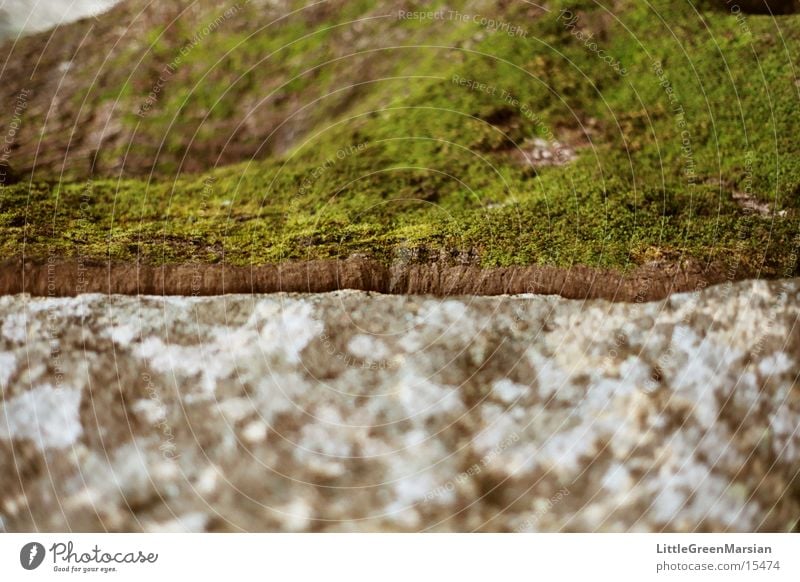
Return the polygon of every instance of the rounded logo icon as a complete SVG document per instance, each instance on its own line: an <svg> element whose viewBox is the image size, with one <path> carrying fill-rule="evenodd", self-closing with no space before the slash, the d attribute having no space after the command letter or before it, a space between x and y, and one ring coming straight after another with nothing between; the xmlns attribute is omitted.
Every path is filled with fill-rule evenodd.
<svg viewBox="0 0 800 582"><path fill-rule="evenodd" d="M23 568L27 570L33 570L40 566L45 557L45 549L43 545L37 542L31 542L24 545L20 552L20 562Z"/></svg>

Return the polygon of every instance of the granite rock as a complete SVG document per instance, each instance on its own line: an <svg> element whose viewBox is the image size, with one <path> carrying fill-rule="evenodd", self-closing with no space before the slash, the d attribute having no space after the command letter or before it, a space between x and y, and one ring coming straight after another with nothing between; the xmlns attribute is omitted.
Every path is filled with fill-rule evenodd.
<svg viewBox="0 0 800 582"><path fill-rule="evenodd" d="M800 353L800 280L725 284L651 303L576 301L538 295L449 298L384 295L346 291L313 295L234 295L214 297L147 297L88 295L69 298L0 297L0 525L8 531L704 531L796 531L800 507L800 391L797 384Z"/></svg>

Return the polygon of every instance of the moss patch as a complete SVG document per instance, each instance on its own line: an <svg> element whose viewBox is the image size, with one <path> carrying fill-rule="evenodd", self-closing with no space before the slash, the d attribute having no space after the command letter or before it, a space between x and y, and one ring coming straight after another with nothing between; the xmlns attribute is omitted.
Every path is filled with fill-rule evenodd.
<svg viewBox="0 0 800 582"><path fill-rule="evenodd" d="M755 275L786 276L797 274L800 180L798 84L788 63L800 50L800 18L742 17L711 9L696 13L688 2L663 0L609 11L593 2L553 2L548 13L516 5L505 8L449 3L448 8L521 27L524 35L466 20L397 18L397 9L379 3L351 4L352 13L317 14L310 30L301 15L288 20L270 40L224 24L193 50L154 111L139 122L139 136L181 141L191 128L200 144L215 141L215 121L246 117L240 100L258 93L259 77L268 77L269 89L287 98L276 105L303 116L303 130L290 146L262 158L195 174L149 179L91 178L65 182L34 175L34 182L4 188L0 200L0 256L57 256L161 263L222 261L240 265L364 255L388 263L401 260L473 261L485 266L578 264L625 269L652 261L691 259L727 262ZM362 36L392 34L393 46L368 46L359 56L324 64L347 29L354 53ZM554 147L574 147L578 158L562 166L537 163L529 154L542 139ZM747 212L734 200L733 192L744 192L770 207L767 216ZM279 69L253 69L253 59L272 50L282 50ZM203 66L220 60L229 74L199 86ZM368 22L331 29L360 15L375 16ZM352 67L375 65L360 82ZM150 43L158 51L164 35L154 34ZM141 100L135 84L123 88Z"/></svg>

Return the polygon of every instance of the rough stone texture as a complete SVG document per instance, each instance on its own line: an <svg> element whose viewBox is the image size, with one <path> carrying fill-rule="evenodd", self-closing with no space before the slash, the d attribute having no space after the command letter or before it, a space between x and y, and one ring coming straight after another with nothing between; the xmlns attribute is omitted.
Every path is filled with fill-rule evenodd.
<svg viewBox="0 0 800 582"><path fill-rule="evenodd" d="M7 530L213 531L224 530L330 531L415 530L454 531L651 531L794 530L800 513L800 391L798 387L800 280L722 285L656 303L624 304L534 296L443 299L342 292L319 295L244 295L202 298L83 295L75 298L0 297L0 525Z"/></svg>
<svg viewBox="0 0 800 582"><path fill-rule="evenodd" d="M169 264L158 266L133 263L108 263L73 260L24 261L20 258L0 262L0 295L24 293L50 297L97 293L132 295L216 295L236 293L320 293L347 289L394 294L450 296L459 295L553 294L572 299L605 299L615 301L639 302L663 299L672 293L693 291L725 281L746 279L754 276L752 270L740 264L727 266L719 262L705 264L688 258L680 261L652 261L624 273L617 270L576 265L568 268L540 265L484 268L474 264L473 257L464 257L464 262L441 259L419 262L399 254L388 266L362 256L353 256L344 260L289 261L277 264L242 266L219 264Z"/></svg>

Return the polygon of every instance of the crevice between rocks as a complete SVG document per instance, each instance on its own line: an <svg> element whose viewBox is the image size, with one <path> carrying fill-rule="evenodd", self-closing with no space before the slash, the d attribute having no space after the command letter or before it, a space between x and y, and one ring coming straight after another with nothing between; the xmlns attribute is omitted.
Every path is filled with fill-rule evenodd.
<svg viewBox="0 0 800 582"><path fill-rule="evenodd" d="M363 257L343 260L319 260L247 267L218 264L175 264L158 266L130 263L83 262L76 259L37 261L18 259L0 262L0 295L27 293L36 296L72 296L82 293L201 296L240 293L298 292L317 293L348 289L394 294L449 296L462 295L495 295L533 293L575 299L601 298L613 301L640 302L662 299L675 292L697 291L714 284L743 279L751 275L740 270L733 274L718 264L704 265L694 261L675 263L651 263L626 272L582 266L567 268L544 266L526 266L485 268L473 265L451 265L441 262L386 265Z"/></svg>

